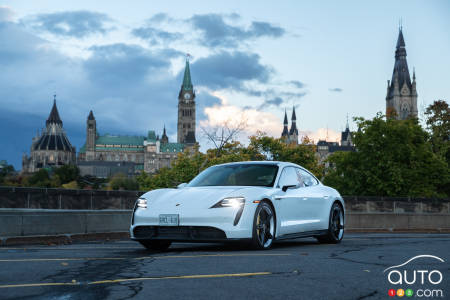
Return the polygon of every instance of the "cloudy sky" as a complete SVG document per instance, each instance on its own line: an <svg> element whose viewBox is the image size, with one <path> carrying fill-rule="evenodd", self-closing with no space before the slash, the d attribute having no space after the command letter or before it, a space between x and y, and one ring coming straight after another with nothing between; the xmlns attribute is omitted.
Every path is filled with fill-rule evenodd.
<svg viewBox="0 0 450 300"><path fill-rule="evenodd" d="M152 128L160 133L165 123L172 141L176 139L177 101L186 53L191 53L191 74L197 94L197 118L199 126L214 125L221 121L247 119L248 127L242 139L260 129L276 137L281 134L284 110L291 114L292 106L296 107L298 128L316 140L327 136L334 141L345 125L347 115L371 118L379 111L385 111L386 80L391 78L399 20L402 19L410 70L415 66L420 110L436 99L449 99L450 41L450 2L444 1L171 1L57 1L0 0L0 157L20 168L22 154L29 151L31 139L44 124L52 105L53 93L57 95L58 108L71 142L79 149L84 144L86 119L90 109L94 111L100 133L143 135ZM203 149L209 147L196 130Z"/></svg>

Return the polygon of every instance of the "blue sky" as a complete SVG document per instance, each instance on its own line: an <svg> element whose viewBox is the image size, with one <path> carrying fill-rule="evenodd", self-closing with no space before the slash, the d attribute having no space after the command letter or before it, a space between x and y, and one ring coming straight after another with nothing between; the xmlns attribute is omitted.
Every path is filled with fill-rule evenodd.
<svg viewBox="0 0 450 300"><path fill-rule="evenodd" d="M227 120L236 121L245 117L248 125L242 139L259 129L277 137L281 133L284 110L296 106L298 128L301 132L316 139L325 137L327 127L329 140L334 140L345 125L346 115L370 118L385 108L386 81L391 78L399 20L402 19L409 66L416 69L419 111L437 99L448 99L450 94L448 71L450 67L450 1L162 1L16 1L0 1L0 141L0 159L6 159L20 169L21 154L29 151L32 136L44 125L52 104L53 93L57 94L58 108L71 142L79 149L84 142L86 116L93 109L100 133L143 134L152 129L160 133L165 123L172 142L176 137L176 107L186 52L191 54L191 74L197 94L197 118L199 126L208 127ZM204 149L208 147L198 128L197 135Z"/></svg>

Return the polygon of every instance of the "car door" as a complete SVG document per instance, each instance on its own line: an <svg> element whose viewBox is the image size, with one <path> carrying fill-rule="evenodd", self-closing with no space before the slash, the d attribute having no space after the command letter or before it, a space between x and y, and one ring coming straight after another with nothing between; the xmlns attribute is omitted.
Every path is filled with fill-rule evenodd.
<svg viewBox="0 0 450 300"><path fill-rule="evenodd" d="M302 204L302 210L299 217L304 223L304 227L306 231L310 231L326 229L328 225L328 219L325 223L324 219L328 196L323 194L323 190L319 184L319 181L311 174L307 171L301 168L296 168L296 172L301 179L303 183L302 187L299 189L298 193L299 197L303 199Z"/></svg>
<svg viewBox="0 0 450 300"><path fill-rule="evenodd" d="M279 222L279 234L282 235L297 233L305 230L303 221L301 216L303 201L299 192L299 190L303 184L294 167L285 167L282 171L277 187L281 189L280 190L275 197L275 199L279 208L278 214ZM281 190L285 185L293 186L285 191Z"/></svg>

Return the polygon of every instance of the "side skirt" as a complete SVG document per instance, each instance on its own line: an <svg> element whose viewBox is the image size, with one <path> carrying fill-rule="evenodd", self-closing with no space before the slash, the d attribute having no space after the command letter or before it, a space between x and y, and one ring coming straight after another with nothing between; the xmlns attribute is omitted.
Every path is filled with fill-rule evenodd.
<svg viewBox="0 0 450 300"><path fill-rule="evenodd" d="M276 238L276 240L293 239L297 238L310 237L325 235L327 234L328 230L317 230L315 231L308 231L296 233L286 234L280 236Z"/></svg>

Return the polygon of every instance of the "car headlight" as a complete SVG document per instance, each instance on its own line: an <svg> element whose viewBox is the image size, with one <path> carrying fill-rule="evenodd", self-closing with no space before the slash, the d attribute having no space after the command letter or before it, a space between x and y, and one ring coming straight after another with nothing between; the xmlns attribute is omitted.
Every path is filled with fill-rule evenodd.
<svg viewBox="0 0 450 300"><path fill-rule="evenodd" d="M242 207L245 203L245 198L243 197L228 197L223 199L211 207L212 208L231 207L236 207L234 208Z"/></svg>
<svg viewBox="0 0 450 300"><path fill-rule="evenodd" d="M139 209L140 208L146 209L147 207L147 199L143 198L139 198L136 203L136 205Z"/></svg>

